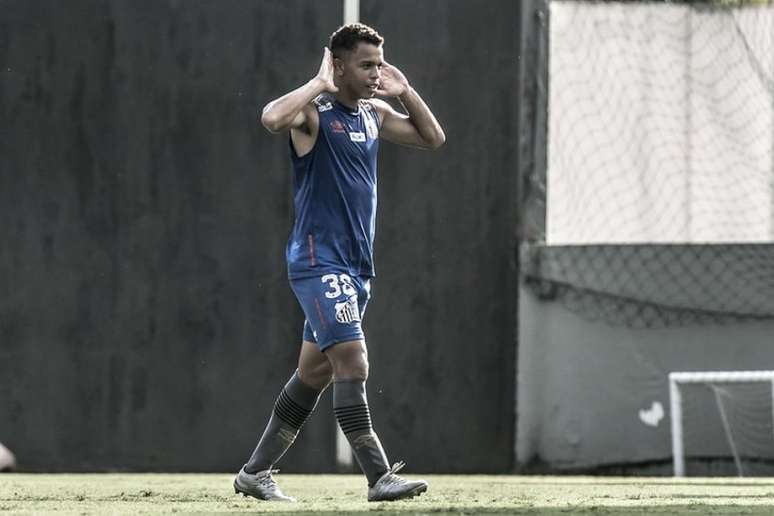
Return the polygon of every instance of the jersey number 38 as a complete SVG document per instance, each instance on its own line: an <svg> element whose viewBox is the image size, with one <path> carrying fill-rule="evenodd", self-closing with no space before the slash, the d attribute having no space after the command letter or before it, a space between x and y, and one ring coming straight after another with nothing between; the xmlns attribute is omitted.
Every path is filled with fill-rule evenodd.
<svg viewBox="0 0 774 516"><path fill-rule="evenodd" d="M321 281L328 284L329 291L325 292L325 296L330 299L337 299L342 293L347 296L352 296L356 294L356 290L350 277L346 274L342 274L338 275L334 274L328 274L321 277Z"/></svg>

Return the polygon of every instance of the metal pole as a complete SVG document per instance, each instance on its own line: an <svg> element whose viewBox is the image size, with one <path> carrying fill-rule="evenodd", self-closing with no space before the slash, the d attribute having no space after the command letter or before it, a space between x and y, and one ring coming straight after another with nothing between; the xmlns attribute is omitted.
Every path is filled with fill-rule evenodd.
<svg viewBox="0 0 774 516"><path fill-rule="evenodd" d="M358 23L360 17L359 13L360 9L360 0L344 0L343 5L343 24L347 25L353 23Z"/></svg>
<svg viewBox="0 0 774 516"><path fill-rule="evenodd" d="M350 470L354 464L353 453L348 440L337 423L334 423L336 427L336 458L337 466L341 469ZM359 22L360 0L343 0L343 25Z"/></svg>

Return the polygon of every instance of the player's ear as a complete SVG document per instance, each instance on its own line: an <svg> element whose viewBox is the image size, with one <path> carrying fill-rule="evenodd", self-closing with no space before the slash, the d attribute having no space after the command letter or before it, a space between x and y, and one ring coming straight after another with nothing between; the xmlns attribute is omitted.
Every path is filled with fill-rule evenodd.
<svg viewBox="0 0 774 516"><path fill-rule="evenodd" d="M334 71L336 75L340 76L344 75L344 60L340 57L334 57L333 60Z"/></svg>

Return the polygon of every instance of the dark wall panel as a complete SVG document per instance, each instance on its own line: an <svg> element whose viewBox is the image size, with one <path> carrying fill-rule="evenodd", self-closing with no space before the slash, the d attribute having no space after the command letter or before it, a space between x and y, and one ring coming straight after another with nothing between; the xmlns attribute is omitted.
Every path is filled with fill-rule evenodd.
<svg viewBox="0 0 774 516"><path fill-rule="evenodd" d="M3 1L0 19L1 113L0 210L0 439L15 450L24 469L37 470L110 468L182 470L230 470L240 465L252 449L277 392L294 367L303 320L285 280L284 246L293 213L284 139L269 136L256 122L256 110L268 99L301 82L317 64L317 49L340 19L340 9L328 10L314 2L176 1ZM311 424L289 461L298 470L333 461L333 426Z"/></svg>
<svg viewBox="0 0 774 516"><path fill-rule="evenodd" d="M496 472L509 471L513 461L516 282L514 257L515 237L515 81L518 3L509 1L471 2L463 0L395 1L362 0L361 20L375 26L385 38L385 58L403 71L442 122L448 143L435 153L382 145L379 168L379 210L376 250L377 278L365 324L372 364L369 394L374 406L374 419L390 454L421 470Z"/></svg>

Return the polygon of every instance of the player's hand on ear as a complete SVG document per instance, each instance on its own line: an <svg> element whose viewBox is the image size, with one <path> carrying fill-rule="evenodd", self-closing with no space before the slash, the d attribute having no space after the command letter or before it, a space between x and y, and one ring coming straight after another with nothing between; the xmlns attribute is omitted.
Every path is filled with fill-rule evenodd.
<svg viewBox="0 0 774 516"><path fill-rule="evenodd" d="M324 90L333 93L337 92L338 90L334 83L334 67L332 54L329 49L325 47L323 56L319 71L316 77L323 84Z"/></svg>
<svg viewBox="0 0 774 516"><path fill-rule="evenodd" d="M409 87L408 81L401 71L388 63L384 62L382 67L379 86L376 92L377 95L389 97L396 97L401 95L407 91Z"/></svg>

